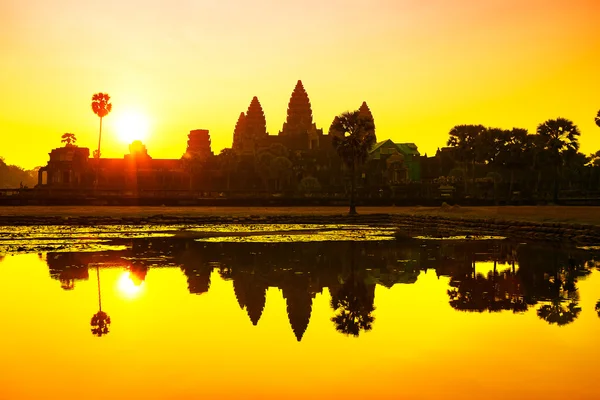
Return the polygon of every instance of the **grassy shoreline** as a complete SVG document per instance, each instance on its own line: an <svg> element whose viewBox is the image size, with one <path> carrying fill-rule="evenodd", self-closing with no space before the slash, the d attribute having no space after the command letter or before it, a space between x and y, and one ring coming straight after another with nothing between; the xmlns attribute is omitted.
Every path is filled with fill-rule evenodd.
<svg viewBox="0 0 600 400"><path fill-rule="evenodd" d="M37 217L43 219L52 217L63 218L110 218L143 219L155 216L202 220L214 217L229 218L238 218L259 217L267 220L276 217L339 217L347 214L347 207L134 207L109 206L105 207L81 206L60 206L50 207L30 206L0 207L0 221L18 220L22 218L32 221ZM582 224L600 226L600 207L582 206L512 206L490 207L452 207L358 207L359 219L377 215L402 216L433 216L456 219L491 219L537 223Z"/></svg>

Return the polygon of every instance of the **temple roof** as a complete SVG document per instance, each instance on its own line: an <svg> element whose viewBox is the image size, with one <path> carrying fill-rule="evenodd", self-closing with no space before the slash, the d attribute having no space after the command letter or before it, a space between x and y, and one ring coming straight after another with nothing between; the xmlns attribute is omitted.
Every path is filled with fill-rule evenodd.
<svg viewBox="0 0 600 400"><path fill-rule="evenodd" d="M246 129L246 117L244 113L242 112L239 117L234 130L232 147L235 148L239 147L241 145L241 141L243 136Z"/></svg>
<svg viewBox="0 0 600 400"><path fill-rule="evenodd" d="M257 97L255 95L251 102L247 111L245 119L246 125L245 137L260 138L267 136L266 127L266 121L264 113L261 105Z"/></svg>
<svg viewBox="0 0 600 400"><path fill-rule="evenodd" d="M287 117L282 130L282 134L295 134L304 133L310 130L313 124L312 110L309 98L301 80L298 81L291 95L287 111Z"/></svg>
<svg viewBox="0 0 600 400"><path fill-rule="evenodd" d="M374 121L373 115L372 114L365 100L363 102L358 110L360 115L363 115L368 117L372 120Z"/></svg>
<svg viewBox="0 0 600 400"><path fill-rule="evenodd" d="M420 153L416 144L412 143L394 143L397 145L401 152L407 155L420 155Z"/></svg>

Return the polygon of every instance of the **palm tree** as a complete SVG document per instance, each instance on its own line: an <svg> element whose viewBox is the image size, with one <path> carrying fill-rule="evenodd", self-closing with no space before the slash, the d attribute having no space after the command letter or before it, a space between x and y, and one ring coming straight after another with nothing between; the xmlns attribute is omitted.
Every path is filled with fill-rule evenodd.
<svg viewBox="0 0 600 400"><path fill-rule="evenodd" d="M75 144L77 140L75 134L71 133L64 133L61 138L61 142L64 143L65 143L66 146L70 146L75 145Z"/></svg>
<svg viewBox="0 0 600 400"><path fill-rule="evenodd" d="M595 122L598 127L600 127L600 110L599 110L596 117L595 118Z"/></svg>
<svg viewBox="0 0 600 400"><path fill-rule="evenodd" d="M92 96L92 104L91 104L93 112L98 116L100 120L99 131L99 136L97 153L96 155L98 160L97 163L97 175L99 171L99 160L101 152L100 150L101 146L102 122L103 118L110 113L112 109L112 105L110 102L110 95L103 93L97 93Z"/></svg>
<svg viewBox="0 0 600 400"><path fill-rule="evenodd" d="M106 312L102 311L101 306L100 278L99 273L99 268L100 267L96 266L97 275L98 291L99 311L95 314L93 316L90 323L92 328L91 329L92 334L99 337L108 333L109 333L109 328L111 321L110 317L108 316Z"/></svg>
<svg viewBox="0 0 600 400"><path fill-rule="evenodd" d="M356 171L358 167L365 163L370 150L376 142L375 128L373 120L367 116L363 115L357 110L352 112L345 112L336 117L330 126L329 133L332 137L332 143L338 154L346 166L350 168L351 176L351 189L349 214L356 215L355 193L356 179Z"/></svg>
<svg viewBox="0 0 600 400"><path fill-rule="evenodd" d="M227 191L231 191L231 177L232 173L236 172L238 165L239 160L236 152L232 149L227 148L222 150L218 156L219 162L219 167L226 172L227 176Z"/></svg>
<svg viewBox="0 0 600 400"><path fill-rule="evenodd" d="M487 153L481 147L485 144L481 138L487 130L483 125L459 125L454 127L450 130L447 145L456 148L457 160L466 164L471 163L472 172L472 185L474 184L475 176L475 165L478 156Z"/></svg>
<svg viewBox="0 0 600 400"><path fill-rule="evenodd" d="M564 161L564 156L572 152L577 152L579 148L579 141L580 132L578 128L572 121L562 118L558 118L554 120L549 120L541 124L537 128L537 133L540 138L543 150L548 152L550 164L554 167L554 201L558 201L559 177Z"/></svg>
<svg viewBox="0 0 600 400"><path fill-rule="evenodd" d="M531 143L528 139L528 132L526 129L514 128L511 130L506 130L503 134L501 152L500 150L499 164L501 165L510 172L510 179L508 196L509 200L512 198L515 176L515 172L523 169L530 160L532 152L532 147Z"/></svg>

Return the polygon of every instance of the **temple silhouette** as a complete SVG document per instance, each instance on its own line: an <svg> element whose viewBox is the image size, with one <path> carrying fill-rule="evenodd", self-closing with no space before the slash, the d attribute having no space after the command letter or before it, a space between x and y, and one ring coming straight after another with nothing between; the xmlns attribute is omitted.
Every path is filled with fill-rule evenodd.
<svg viewBox="0 0 600 400"><path fill-rule="evenodd" d="M94 158L90 156L90 149L70 143L50 151L47 165L39 169L37 191L58 194L61 189L70 193L95 189L95 194L102 193L123 196L135 196L160 191L165 195L185 196L185 192L278 192L288 195L305 195L312 192L343 193L348 190L348 179L345 167L333 148L331 136L314 123L311 102L302 82L299 80L293 90L288 105L286 119L277 135L270 135L266 128L266 118L258 97L253 97L246 111L240 113L233 131L231 147L216 155L212 152L210 133L205 129L194 129L189 132L186 148L179 159L155 159L143 143L136 141L129 146L129 153L120 158ZM361 186L364 194L380 194L381 188L396 184L416 182L439 175L433 165L442 163L439 156L433 162L420 154L415 143L396 143L389 139L378 142L373 148L362 175ZM373 119L373 114L364 101L357 109L366 117Z"/></svg>

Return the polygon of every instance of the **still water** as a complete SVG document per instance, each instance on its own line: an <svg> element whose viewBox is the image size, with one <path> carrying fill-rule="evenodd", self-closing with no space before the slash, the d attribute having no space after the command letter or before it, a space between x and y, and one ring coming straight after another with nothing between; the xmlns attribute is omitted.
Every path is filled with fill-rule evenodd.
<svg viewBox="0 0 600 400"><path fill-rule="evenodd" d="M509 399L600 399L596 367L600 358L600 318L595 304L600 300L600 274L596 255L582 250L549 248L498 240L398 242L394 240L249 242L206 241L181 237L136 237L104 242L104 248L78 249L59 247L55 251L6 253L0 259L0 344L0 399L11 399Z"/></svg>

